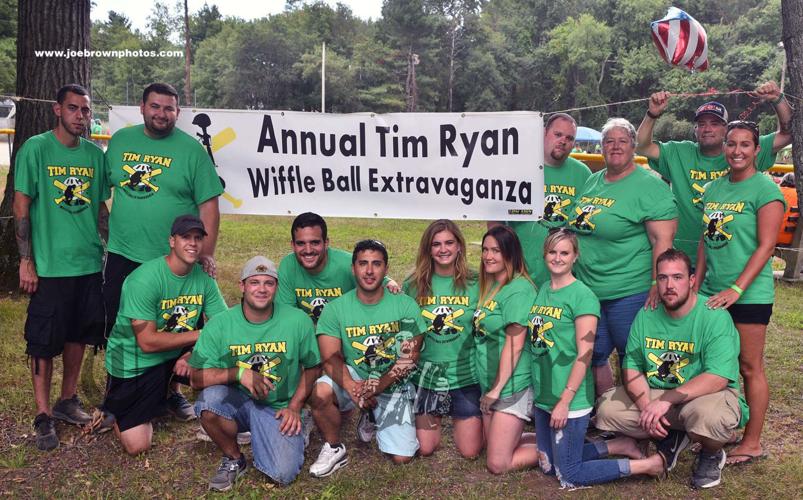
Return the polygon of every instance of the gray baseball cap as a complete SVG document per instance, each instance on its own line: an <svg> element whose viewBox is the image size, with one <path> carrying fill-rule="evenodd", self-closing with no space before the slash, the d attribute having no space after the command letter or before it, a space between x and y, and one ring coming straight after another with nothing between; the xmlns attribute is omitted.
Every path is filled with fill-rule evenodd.
<svg viewBox="0 0 803 500"><path fill-rule="evenodd" d="M278 280L278 274L277 269L273 261L263 256L255 256L246 262L241 273L241 281L253 276L262 275L272 276Z"/></svg>

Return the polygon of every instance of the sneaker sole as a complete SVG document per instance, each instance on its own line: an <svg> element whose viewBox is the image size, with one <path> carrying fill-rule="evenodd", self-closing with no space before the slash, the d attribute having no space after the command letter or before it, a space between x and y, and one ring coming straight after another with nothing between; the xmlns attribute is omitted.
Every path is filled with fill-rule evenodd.
<svg viewBox="0 0 803 500"><path fill-rule="evenodd" d="M81 421L74 419L66 414L53 410L52 413L52 417L61 421L74 425L84 425L88 424L93 420L88 416L87 420Z"/></svg>
<svg viewBox="0 0 803 500"><path fill-rule="evenodd" d="M344 457L342 460L334 464L331 469L324 473L318 474L312 473L310 470L310 474L312 477L321 478L327 477L348 464L348 457Z"/></svg>

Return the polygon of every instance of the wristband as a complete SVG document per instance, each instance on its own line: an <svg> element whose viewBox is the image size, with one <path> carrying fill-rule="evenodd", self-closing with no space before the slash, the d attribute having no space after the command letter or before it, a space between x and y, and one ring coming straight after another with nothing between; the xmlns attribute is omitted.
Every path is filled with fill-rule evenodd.
<svg viewBox="0 0 803 500"><path fill-rule="evenodd" d="M648 109L646 113L646 115L654 120L656 120L660 118L661 114L656 115L654 114Z"/></svg>
<svg viewBox="0 0 803 500"><path fill-rule="evenodd" d="M237 381L240 382L241 380L242 375L245 370L245 368L241 366L238 371L237 376Z"/></svg>
<svg viewBox="0 0 803 500"><path fill-rule="evenodd" d="M744 291L742 288L735 284L734 284L730 286L730 290L731 289L737 292L740 297L744 292Z"/></svg>
<svg viewBox="0 0 803 500"><path fill-rule="evenodd" d="M657 281L658 280L654 279L651 281L651 285L653 286L657 285Z"/></svg>
<svg viewBox="0 0 803 500"><path fill-rule="evenodd" d="M784 94L780 94L778 98L772 101L771 102L772 105L775 106L781 102L784 98Z"/></svg>

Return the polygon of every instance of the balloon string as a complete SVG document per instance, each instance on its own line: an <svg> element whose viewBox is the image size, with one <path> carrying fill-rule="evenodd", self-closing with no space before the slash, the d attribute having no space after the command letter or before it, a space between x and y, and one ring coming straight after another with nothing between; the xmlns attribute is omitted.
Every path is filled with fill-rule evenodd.
<svg viewBox="0 0 803 500"><path fill-rule="evenodd" d="M710 87L707 91L695 93L684 92L674 93L670 93L670 96L689 98L698 97L704 97L728 95L750 94L754 94L754 92L738 89L726 91L722 91ZM543 114L547 115L558 113L565 113L573 111L578 111L618 105L649 101L649 97L645 98L641 98L587 106L571 108L562 110L552 111ZM748 116L761 101L754 101L745 112L740 115L740 119L744 119L742 115ZM786 93L782 93L786 98L798 101L803 102L802 98Z"/></svg>

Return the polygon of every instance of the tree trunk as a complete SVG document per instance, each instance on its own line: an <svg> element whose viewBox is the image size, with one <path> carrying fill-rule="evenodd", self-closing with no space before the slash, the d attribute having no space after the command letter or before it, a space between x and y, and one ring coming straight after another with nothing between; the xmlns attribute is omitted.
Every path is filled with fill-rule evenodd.
<svg viewBox="0 0 803 500"><path fill-rule="evenodd" d="M781 6L782 28L782 33L787 62L788 94L799 98L790 101L795 107L792 118L793 154L793 161L795 168L796 189L798 194L798 207L803 199L803 101L799 100L803 93L803 32L800 22L803 17L803 0L782 0ZM803 221L800 221L792 243L791 251L785 252L786 270L783 278L794 280L801 279L801 267L803 267L803 254L801 250L801 236L803 232Z"/></svg>
<svg viewBox="0 0 803 500"><path fill-rule="evenodd" d="M58 89L66 83L76 83L89 87L90 79L90 57L35 57L34 50L56 50L71 51L88 50L90 46L90 0L27 0L19 2L18 11L16 95L21 97L34 99L53 100ZM14 164L17 151L27 139L54 127L54 118L51 102L20 100L16 102L16 115L14 143L4 197L0 207L0 290L16 290L18 283L18 254L14 232L12 209L14 190Z"/></svg>

